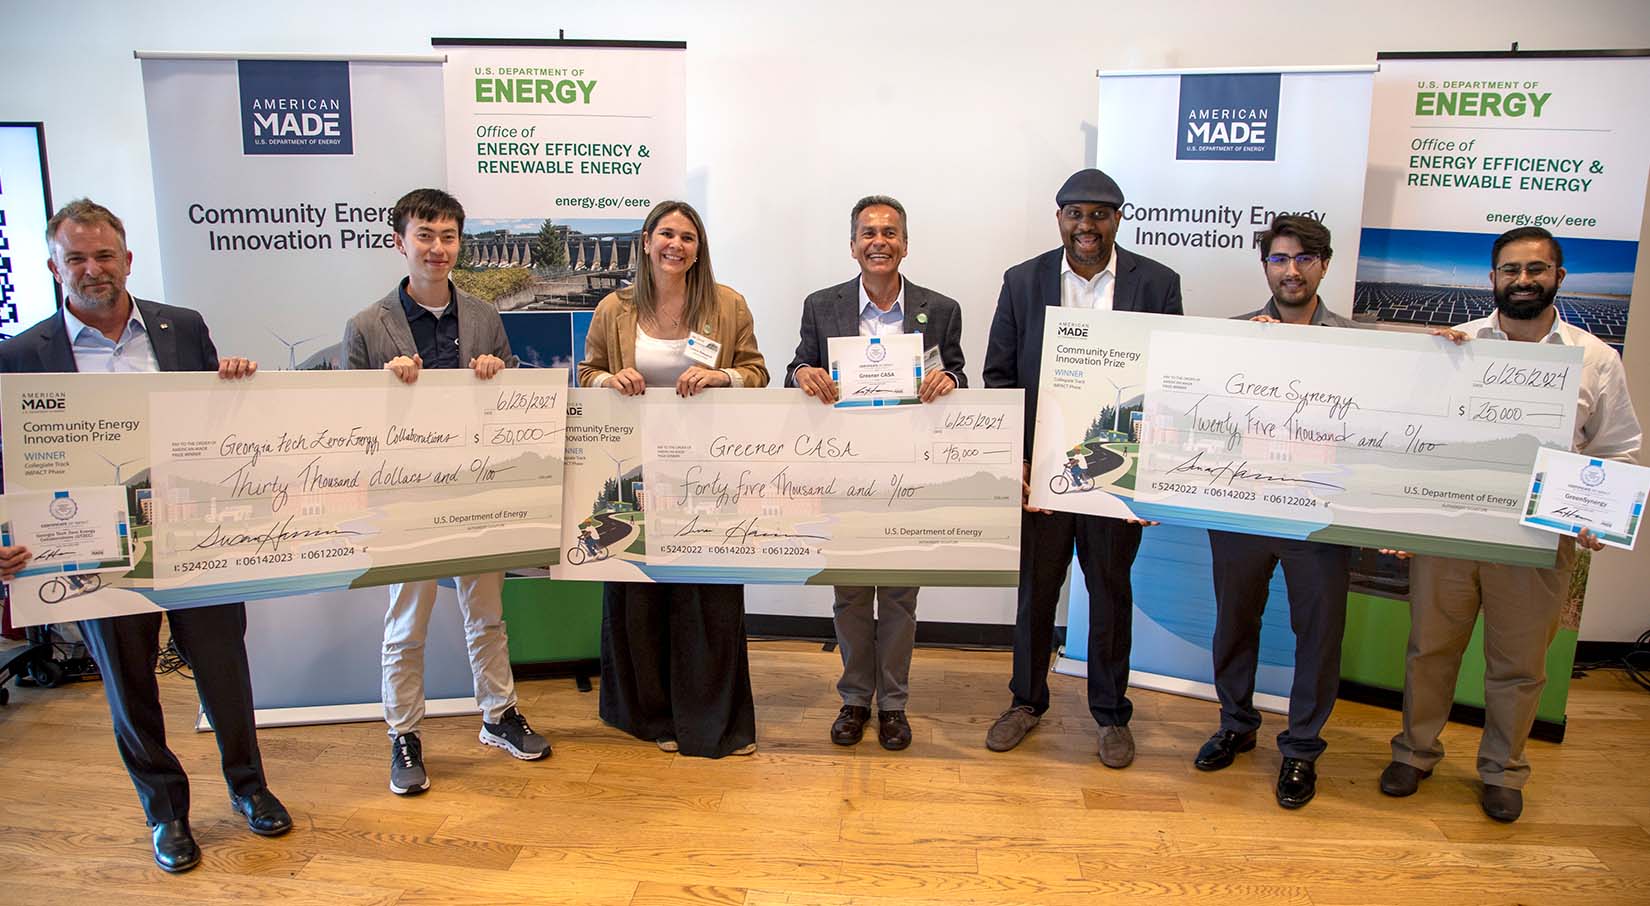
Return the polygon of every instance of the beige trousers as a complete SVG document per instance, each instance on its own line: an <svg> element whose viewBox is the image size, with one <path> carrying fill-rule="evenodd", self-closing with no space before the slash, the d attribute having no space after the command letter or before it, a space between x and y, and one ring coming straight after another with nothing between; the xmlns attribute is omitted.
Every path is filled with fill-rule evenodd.
<svg viewBox="0 0 1650 906"><path fill-rule="evenodd" d="M1461 659L1481 610L1484 620L1485 689L1485 725L1477 756L1478 773L1486 784L1520 789L1531 773L1523 752L1546 680L1546 653L1556 634L1577 558L1573 539L1563 538L1554 568L1542 569L1418 555L1411 562L1411 627L1406 660L1402 731L1391 740L1393 760L1429 771L1445 756L1439 737L1451 710Z"/></svg>

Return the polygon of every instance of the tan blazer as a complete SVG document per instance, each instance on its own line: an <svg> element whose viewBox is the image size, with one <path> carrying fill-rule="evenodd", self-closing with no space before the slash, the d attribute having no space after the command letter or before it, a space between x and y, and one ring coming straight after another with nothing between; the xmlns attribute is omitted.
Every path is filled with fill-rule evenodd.
<svg viewBox="0 0 1650 906"><path fill-rule="evenodd" d="M692 325L693 329L722 344L716 363L716 368L731 370L738 375L735 386L760 388L768 384L769 374L757 345L751 313L743 296L731 288L718 284L715 309L706 324ZM637 312L634 302L621 299L619 292L612 292L597 305L588 333L585 355L578 368L578 384L585 387L595 386L598 381L626 367L634 367Z"/></svg>

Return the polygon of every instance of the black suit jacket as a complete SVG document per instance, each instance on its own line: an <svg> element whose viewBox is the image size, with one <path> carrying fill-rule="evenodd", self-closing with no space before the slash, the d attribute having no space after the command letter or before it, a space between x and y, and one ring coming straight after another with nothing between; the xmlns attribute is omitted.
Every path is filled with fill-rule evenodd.
<svg viewBox="0 0 1650 906"><path fill-rule="evenodd" d="M785 372L785 387L796 387L795 373L799 366L828 367L828 338L858 336L861 309L858 277L813 293L804 300L799 342L794 359ZM967 386L964 357L960 344L961 328L960 306L955 300L917 285L907 278L903 278L904 333L922 333L925 351L935 345L939 347L943 369L953 377L960 389Z"/></svg>
<svg viewBox="0 0 1650 906"><path fill-rule="evenodd" d="M193 310L132 298L148 331L150 344L160 371L217 371L218 357L203 318ZM59 311L14 337L0 342L0 373L65 373L78 371L63 313ZM0 471L0 489L4 486L3 471Z"/></svg>
<svg viewBox="0 0 1650 906"><path fill-rule="evenodd" d="M986 388L1025 388L1024 455L1028 462L1032 455L1046 307L1060 307L1063 248L1057 248L1007 269L989 335L983 375ZM1163 264L1114 246L1117 260L1112 310L1183 314L1179 275Z"/></svg>
<svg viewBox="0 0 1650 906"><path fill-rule="evenodd" d="M218 356L202 316L193 310L133 298L132 302L136 306L145 325L158 366L161 371L217 371ZM61 310L11 339L0 342L0 373L53 373L76 372L77 368L65 319Z"/></svg>

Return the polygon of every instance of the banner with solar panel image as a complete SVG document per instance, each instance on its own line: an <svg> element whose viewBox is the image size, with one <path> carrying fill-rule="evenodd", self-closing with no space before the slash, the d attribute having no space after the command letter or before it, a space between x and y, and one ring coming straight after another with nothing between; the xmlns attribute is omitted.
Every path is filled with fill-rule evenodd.
<svg viewBox="0 0 1650 906"><path fill-rule="evenodd" d="M1398 325L1451 326L1490 316L1496 310L1490 275L1493 242L1507 230L1539 226L1562 243L1564 276L1555 301L1560 317L1623 350L1650 156L1650 123L1628 112L1650 89L1650 56L1578 51L1498 54L1381 54L1375 85L1363 225L1355 282L1354 317Z"/></svg>

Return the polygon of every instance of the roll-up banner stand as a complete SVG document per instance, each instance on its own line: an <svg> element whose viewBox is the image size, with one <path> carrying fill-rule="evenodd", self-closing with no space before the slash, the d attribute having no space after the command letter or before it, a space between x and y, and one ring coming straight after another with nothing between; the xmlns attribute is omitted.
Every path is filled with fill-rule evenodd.
<svg viewBox="0 0 1650 906"><path fill-rule="evenodd" d="M1357 259L1364 165L1369 139L1372 66L1273 69L1215 69L1099 72L1096 165L1117 180L1125 198L1117 245L1168 265L1180 274L1186 316L1229 317L1261 307L1269 297L1257 240L1276 213L1297 213L1322 221L1333 233L1334 256L1319 294L1331 310L1351 314L1352 265ZM1133 572L1134 611L1130 682L1141 687L1214 699L1211 647L1215 609L1207 534L1203 530L1163 525L1147 527ZM1263 623L1256 687L1257 707L1285 710L1293 671L1293 641L1281 569L1277 572ZM1086 675L1089 600L1079 566L1075 566L1070 586L1067 639L1055 670ZM1140 388L1121 388L1124 410L1141 407Z"/></svg>
<svg viewBox="0 0 1650 906"><path fill-rule="evenodd" d="M526 367L570 368L573 386L595 306L610 293L633 282L642 254L640 229L649 210L660 201L683 198L685 187L685 42L435 38L431 43L448 57L445 76L448 188L466 205L465 254L454 282L498 306L514 351ZM641 566L645 530L639 441L630 422L595 404L569 413L563 545L569 550L579 546L581 533L597 531L614 556L562 562L551 570L556 579L651 581ZM558 604L570 594L596 601L599 586L557 588Z"/></svg>
<svg viewBox="0 0 1650 906"><path fill-rule="evenodd" d="M394 247L388 210L404 192L445 182L440 56L325 57L220 53L191 54L140 52L156 201L165 302L201 311L220 354L252 357L265 369L336 369L345 320L392 289L406 268ZM276 609L249 606L246 638L259 725L381 719L380 650L388 590L376 588L309 596ZM426 687L431 715L475 712L472 680L452 589L443 587L426 648Z"/></svg>
<svg viewBox="0 0 1650 906"><path fill-rule="evenodd" d="M454 282L498 307L514 352L525 367L568 368L572 387L596 304L609 293L632 282L641 256L640 228L656 202L683 197L685 186L685 42L673 41L539 40L496 38L434 38L432 44L447 55L445 81L448 187L466 206L465 251ZM593 533L614 555L561 560L546 578L511 579L505 601L515 662L535 665L583 661L585 669L599 658L601 580L648 581L640 568L645 532L639 437L628 422L604 417L606 396L568 407L562 544L571 552Z"/></svg>
<svg viewBox="0 0 1650 906"><path fill-rule="evenodd" d="M1488 316L1494 309L1490 280L1492 244L1498 235L1517 226L1547 228L1563 244L1565 276L1556 304L1560 316L1623 352L1650 162L1650 122L1640 113L1650 88L1650 50L1378 53L1354 316L1397 327L1449 326ZM1343 678L1386 690L1401 690L1408 624L1408 569L1394 563L1381 580L1387 595L1362 601L1353 594L1348 641L1361 632L1360 643L1343 657ZM1534 736L1560 739L1591 555L1584 551L1557 636L1547 655L1547 675ZM1464 659L1456 690L1456 704L1479 709L1485 703L1481 624Z"/></svg>

